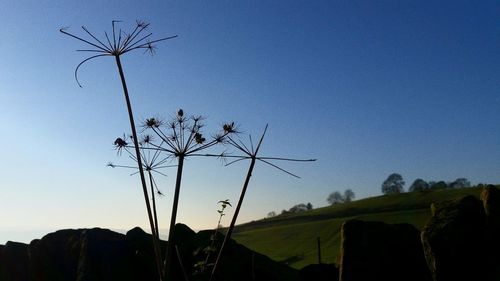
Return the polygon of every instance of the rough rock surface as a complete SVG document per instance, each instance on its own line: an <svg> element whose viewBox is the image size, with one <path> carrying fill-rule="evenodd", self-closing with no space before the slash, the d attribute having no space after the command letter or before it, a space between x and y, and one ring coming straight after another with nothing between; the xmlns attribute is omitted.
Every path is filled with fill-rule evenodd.
<svg viewBox="0 0 500 281"><path fill-rule="evenodd" d="M434 281L443 281L452 280L456 281L465 280L486 280L485 273L488 269L486 265L486 258L483 244L485 240L485 214L482 202L473 196L467 196L460 199L442 203L435 206L434 215L424 228L421 237L428 265L433 277Z"/></svg>
<svg viewBox="0 0 500 281"><path fill-rule="evenodd" d="M427 267L420 240L420 233L416 228L408 224L388 224L380 222L376 222L355 220L348 220L342 225L341 234L341 246L340 281L366 281L371 280L398 281L402 280L411 281L424 281L431 280L430 272Z"/></svg>
<svg viewBox="0 0 500 281"><path fill-rule="evenodd" d="M487 258L487 268L490 268L486 275L487 280L496 281L500 280L500 190L492 185L488 185L481 194L481 198L485 210L486 220L486 238L484 247Z"/></svg>

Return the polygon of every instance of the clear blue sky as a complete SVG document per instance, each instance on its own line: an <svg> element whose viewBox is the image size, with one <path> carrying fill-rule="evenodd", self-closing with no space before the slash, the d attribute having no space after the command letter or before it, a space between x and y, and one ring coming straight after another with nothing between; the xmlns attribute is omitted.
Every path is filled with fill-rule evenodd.
<svg viewBox="0 0 500 281"><path fill-rule="evenodd" d="M72 73L85 54L75 52L82 44L57 32L60 27L68 26L70 31L84 36L82 24L100 36L111 28L111 20L122 20L123 29L133 26L136 19L148 20L155 37L179 35L176 39L159 44L155 57L137 52L122 57L137 121L156 115L168 117L181 107L188 113L207 115L207 130L212 131L225 120L236 120L246 133L259 134L269 122L269 131L262 150L265 155L319 159L316 163L284 165L303 178L297 180L265 166L257 166L241 215L240 222L262 218L270 211L280 211L302 202L324 207L329 192L351 188L359 198L380 194L380 185L391 172L400 172L409 186L415 178L450 181L464 176L473 182L500 183L500 31L498 23L500 4L496 1L148 1L31 1L19 0L0 3L0 127L0 244L8 240L28 240L33 230L100 226L126 230L137 225L147 228L147 220L138 178L129 176L128 171L106 168L106 162L127 163L127 159L117 157L112 145L115 138L129 131L128 118L113 58L98 59L83 66L79 75L84 88L78 88ZM216 160L191 159L187 163L178 219L196 229L214 227L217 221L216 201L227 198L236 202L246 169L245 163L223 168ZM157 179L166 196L161 199L160 216L164 228L168 224L175 170L166 170L169 177Z"/></svg>

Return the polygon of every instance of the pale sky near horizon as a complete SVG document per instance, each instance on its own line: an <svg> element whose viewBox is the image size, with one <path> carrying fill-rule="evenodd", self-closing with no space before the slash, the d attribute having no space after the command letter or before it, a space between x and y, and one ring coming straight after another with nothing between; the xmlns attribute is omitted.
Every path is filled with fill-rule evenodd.
<svg viewBox="0 0 500 281"><path fill-rule="evenodd" d="M79 73L82 89L75 82L73 71L86 54L74 51L86 46L58 32L61 27L84 37L83 24L101 38L110 31L112 20L122 20L121 27L128 31L138 19L148 21L154 38L176 35L180 37L158 44L154 57L137 50L122 57L137 122L152 116L170 117L180 107L188 114L206 115L207 133L214 131L225 121L236 121L245 133L257 137L269 122L269 130L262 148L263 155L299 158L318 158L316 163L287 163L282 166L302 177L296 179L267 166L257 165L238 222L264 218L269 211L279 212L296 204L310 202L316 207L325 206L329 192L350 188L361 198L380 194L380 186L390 173L398 172L405 178L407 188L415 178L451 181L464 176L474 183L500 183L500 29L498 24L500 3L496 1L123 1L49 1L21 0L0 2L0 126L2 130L0 144L0 245L8 240L27 241L40 235L40 230L91 227L122 229L148 225L138 177L129 175L129 171L105 167L108 162L130 164L126 157L118 157L113 147L113 139L130 131L118 74L112 58L100 58L83 65ZM228 199L236 203L246 171L247 162L224 167L217 159L193 159L186 162L178 220L195 229L214 227L217 222L217 200ZM159 199L160 221L165 229L169 222L175 169L167 169L167 177L156 178L165 197ZM224 225L232 214L230 209Z"/></svg>

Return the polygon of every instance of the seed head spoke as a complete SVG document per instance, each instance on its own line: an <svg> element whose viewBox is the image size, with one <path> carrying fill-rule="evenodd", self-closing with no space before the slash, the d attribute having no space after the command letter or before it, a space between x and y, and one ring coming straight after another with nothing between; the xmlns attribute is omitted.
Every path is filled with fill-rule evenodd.
<svg viewBox="0 0 500 281"><path fill-rule="evenodd" d="M100 50L90 49L79 49L75 51L82 52L93 52L100 53L109 54L109 52Z"/></svg>
<svg viewBox="0 0 500 281"><path fill-rule="evenodd" d="M254 154L257 155L257 154L259 150L263 140L268 128L268 124L266 124L266 126L262 135L257 146Z"/></svg>
<svg viewBox="0 0 500 281"><path fill-rule="evenodd" d="M259 160L277 169L294 177L299 178L300 178L300 177L280 167L268 161L264 160L260 158L256 158Z"/></svg>
<svg viewBox="0 0 500 281"><path fill-rule="evenodd" d="M76 80L79 87L82 87L81 83L79 82L78 75L78 71L79 69L82 65L90 60L100 57L105 56L109 56L109 54L99 54L101 55L96 55L88 58L79 63L76 68L74 72L74 75Z"/></svg>
<svg viewBox="0 0 500 281"><path fill-rule="evenodd" d="M143 36L139 39L136 40L127 47L127 50L135 47L138 47L138 44L142 45L146 43L140 44L140 43L144 41L148 38L152 36L153 33L149 33Z"/></svg>
<svg viewBox="0 0 500 281"><path fill-rule="evenodd" d="M243 157L232 161L230 161L223 166L228 166L238 162L241 161L246 160L251 158L248 157Z"/></svg>
<svg viewBox="0 0 500 281"><path fill-rule="evenodd" d="M134 47L131 46L126 50L129 51L133 49L140 48L144 48L151 44L152 44L163 41L171 39L178 37L178 35L173 35L175 36L172 36L160 39L150 41ZM139 43L139 41L138 41L135 43L133 44ZM152 33L148 35L148 36L152 35ZM146 36L144 39L147 38ZM143 39L139 40L142 41Z"/></svg>
<svg viewBox="0 0 500 281"><path fill-rule="evenodd" d="M117 50L115 49L114 49L109 37L106 31L105 33L104 31L105 35L105 36L109 45L111 50L112 50L112 54L113 53Z"/></svg>
<svg viewBox="0 0 500 281"><path fill-rule="evenodd" d="M115 22L120 22L122 21L113 20L112 23L113 40L113 49L116 50L117 50L116 38L115 31Z"/></svg>
<svg viewBox="0 0 500 281"><path fill-rule="evenodd" d="M112 52L111 49L110 49L96 37L89 31L88 30L85 26L82 26L82 29L88 34L95 40L99 43L100 43L103 48L108 52L110 53Z"/></svg>
<svg viewBox="0 0 500 281"><path fill-rule="evenodd" d="M74 35L68 32L61 28L60 31L62 33L69 36L93 46L104 51L110 51L106 48L103 48L100 46L88 41L84 39Z"/></svg>
<svg viewBox="0 0 500 281"><path fill-rule="evenodd" d="M296 159L290 158L272 157L258 157L259 159L266 160L273 160L284 161L301 162L312 162L318 160L316 159Z"/></svg>

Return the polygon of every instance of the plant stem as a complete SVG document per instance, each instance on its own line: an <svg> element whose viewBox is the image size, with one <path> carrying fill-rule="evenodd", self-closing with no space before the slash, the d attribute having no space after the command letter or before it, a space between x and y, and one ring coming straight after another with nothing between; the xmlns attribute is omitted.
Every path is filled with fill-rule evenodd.
<svg viewBox="0 0 500 281"><path fill-rule="evenodd" d="M138 137L136 132L134 119L131 105L125 78L119 55L115 55L116 62L120 77L123 89L127 107L132 134L136 155L137 162L142 186L149 220L153 239L153 245L159 277L161 281L161 259L159 255L158 238L156 233L151 210L143 168L141 158L139 146L138 141Z"/></svg>
<svg viewBox="0 0 500 281"><path fill-rule="evenodd" d="M227 242L230 238L234 228L245 194L255 165L256 160L256 156L252 154L252 159L249 167L245 181L240 195L239 200L232 218L232 220L224 239L220 249L216 260L213 268L211 274L210 280L212 280L214 276L221 257L225 246Z"/></svg>
<svg viewBox="0 0 500 281"><path fill-rule="evenodd" d="M153 178L152 174L150 170L148 170L148 176L150 181L150 185L152 201L153 216L156 233L157 238L158 240L156 241L159 241L159 230L157 214L157 210L156 206L155 199L154 185Z"/></svg>
<svg viewBox="0 0 500 281"><path fill-rule="evenodd" d="M182 153L178 155L178 163L176 179L176 183L173 203L171 217L169 232L168 239L168 243L164 266L164 273L166 280L172 280L173 261L174 259L172 258L174 249L175 249L174 244L174 238L176 219L180 189L181 184L183 167L184 159L185 155Z"/></svg>

